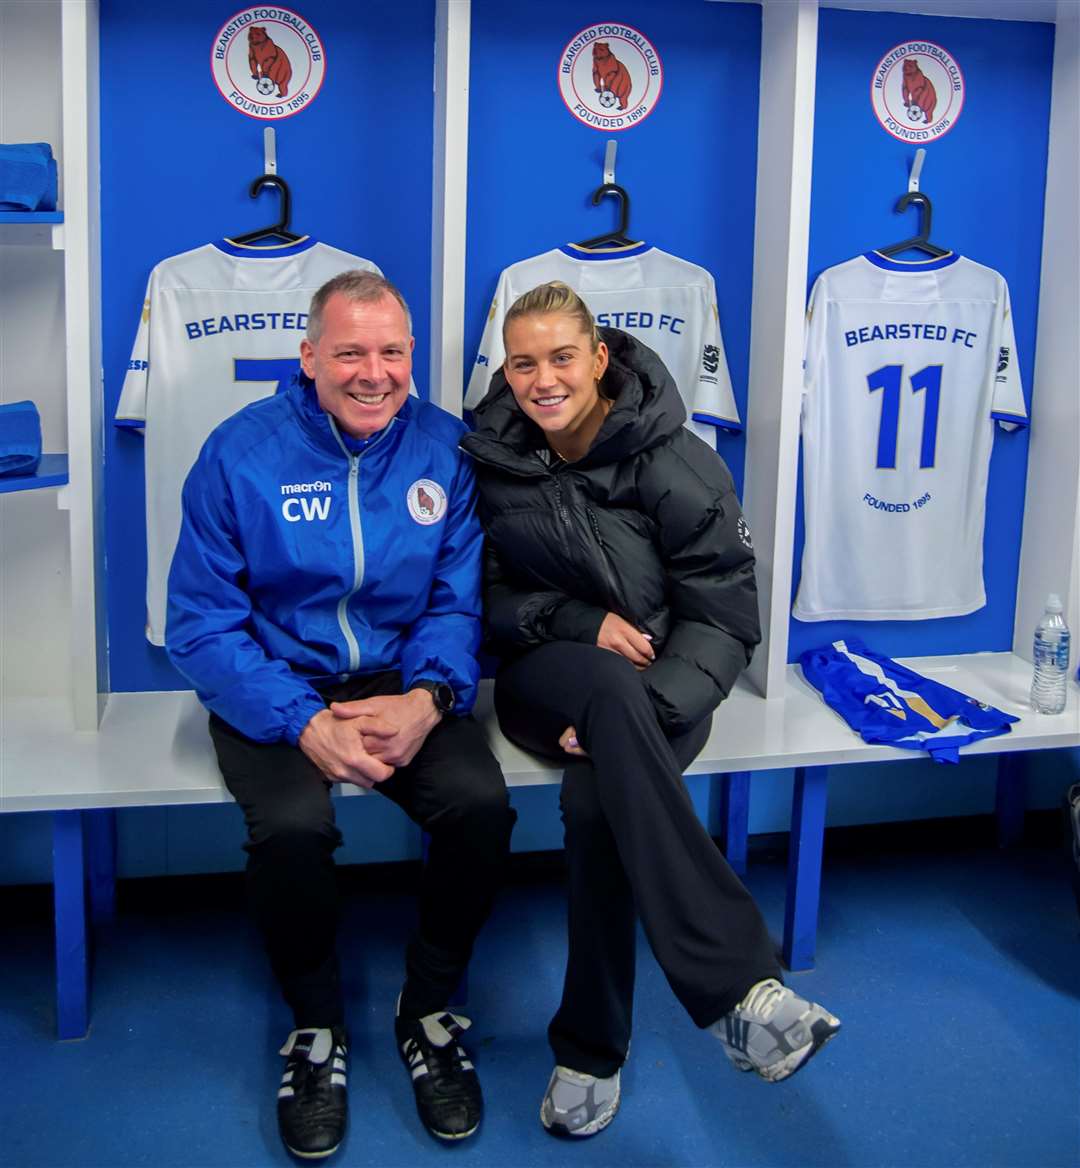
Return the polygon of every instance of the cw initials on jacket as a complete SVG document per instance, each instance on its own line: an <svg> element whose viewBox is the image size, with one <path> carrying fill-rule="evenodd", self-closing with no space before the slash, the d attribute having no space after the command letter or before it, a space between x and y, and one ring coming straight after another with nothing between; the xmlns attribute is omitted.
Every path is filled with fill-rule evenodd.
<svg viewBox="0 0 1080 1168"><path fill-rule="evenodd" d="M329 514L331 499L328 493L332 491L332 483L322 480L311 483L281 484L281 494L289 496L300 495L304 496L316 492L327 492L325 496L317 498L286 498L281 507L282 514L286 521L295 523L301 521L326 520Z"/></svg>

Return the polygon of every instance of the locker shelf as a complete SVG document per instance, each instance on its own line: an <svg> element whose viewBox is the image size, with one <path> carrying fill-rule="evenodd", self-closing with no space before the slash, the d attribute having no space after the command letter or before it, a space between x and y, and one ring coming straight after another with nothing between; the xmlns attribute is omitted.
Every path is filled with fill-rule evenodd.
<svg viewBox="0 0 1080 1168"><path fill-rule="evenodd" d="M0 476L0 494L62 486L69 482L68 455L64 453L43 454L36 472L31 475L20 475Z"/></svg>

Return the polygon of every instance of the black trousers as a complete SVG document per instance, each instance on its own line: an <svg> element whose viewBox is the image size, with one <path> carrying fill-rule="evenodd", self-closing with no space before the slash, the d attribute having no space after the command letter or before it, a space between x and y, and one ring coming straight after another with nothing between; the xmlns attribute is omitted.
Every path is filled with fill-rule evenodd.
<svg viewBox="0 0 1080 1168"><path fill-rule="evenodd" d="M298 1027L324 1027L344 1024L344 1006L335 947L340 910L333 853L343 840L335 822L329 782L299 748L285 743L258 744L211 714L210 730L225 783L244 812L248 833L247 877L250 900L274 970ZM431 732L413 760L373 789L394 801L432 837L421 883L418 927L407 948L402 1015L419 1017L445 1008L468 963L475 938L488 915L500 882L516 812L510 807L503 777L478 725L470 718L446 717ZM402 692L399 673L389 672L355 678L324 693L325 699L342 701Z"/></svg>
<svg viewBox="0 0 1080 1168"><path fill-rule="evenodd" d="M624 1062L630 1042L635 960L636 909L652 949L675 994L698 1026L706 1027L738 1003L755 981L780 975L775 949L756 905L698 819L681 776L708 738L709 720L669 742L660 726L639 674L622 656L590 645L555 641L532 650L499 671L494 694L502 732L522 747L566 762L561 792L568 874L568 960L561 1004L548 1029L557 1064L606 1078ZM568 725L573 725L588 759L570 757L558 748L557 738Z"/></svg>

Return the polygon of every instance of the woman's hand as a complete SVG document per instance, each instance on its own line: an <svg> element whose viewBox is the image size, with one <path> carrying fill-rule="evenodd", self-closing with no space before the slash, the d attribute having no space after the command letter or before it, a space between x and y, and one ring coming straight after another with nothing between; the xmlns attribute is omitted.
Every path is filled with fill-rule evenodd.
<svg viewBox="0 0 1080 1168"><path fill-rule="evenodd" d="M582 757L588 757L587 752L582 749L578 742L575 727L569 726L560 736L558 741L560 746L566 753Z"/></svg>
<svg viewBox="0 0 1080 1168"><path fill-rule="evenodd" d="M597 639L597 646L617 653L628 659L638 670L643 670L655 661L655 653L651 644L651 637L641 632L625 620L613 612L608 612L603 620Z"/></svg>

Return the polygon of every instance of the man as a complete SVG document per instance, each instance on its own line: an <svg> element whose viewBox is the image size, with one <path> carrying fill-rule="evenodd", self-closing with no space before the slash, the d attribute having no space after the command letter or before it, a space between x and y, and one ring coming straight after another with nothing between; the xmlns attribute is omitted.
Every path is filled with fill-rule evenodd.
<svg viewBox="0 0 1080 1168"><path fill-rule="evenodd" d="M331 1154L343 1138L347 1115L345 1016L335 945L339 903L331 854L341 841L328 791L335 782L373 788L400 805L432 838L420 894L419 926L407 949L405 978L394 1021L398 1046L412 1078L420 1116L431 1133L446 1140L467 1137L479 1126L482 1102L476 1073L457 1040L469 1021L446 1011L499 882L514 819L500 771L469 711L476 695L481 546L472 470L457 446L463 425L442 411L408 396L414 340L407 308L398 290L374 272L348 272L329 281L314 295L300 357L304 375L284 394L252 404L221 424L208 439L184 486L182 527L170 574L166 643L170 656L211 711L210 729L225 782L246 816L249 896L295 1025L280 1053L288 1059L278 1098L279 1128L288 1150L307 1159Z"/></svg>

